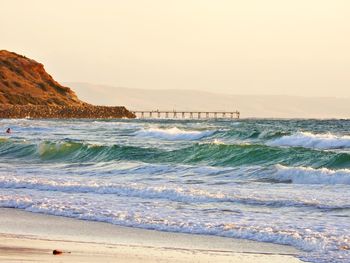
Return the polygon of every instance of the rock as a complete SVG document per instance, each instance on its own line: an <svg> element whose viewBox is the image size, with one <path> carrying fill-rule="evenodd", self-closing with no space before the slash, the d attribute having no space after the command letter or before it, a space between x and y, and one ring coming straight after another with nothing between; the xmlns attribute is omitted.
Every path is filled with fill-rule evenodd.
<svg viewBox="0 0 350 263"><path fill-rule="evenodd" d="M63 252L59 250L55 250L57 249L53 250L52 254L53 252L53 255L61 255Z"/></svg>
<svg viewBox="0 0 350 263"><path fill-rule="evenodd" d="M88 105L74 106L54 106L32 105L0 105L0 118L29 118L50 119L55 118L59 119L64 118L84 118L99 119L122 118L135 118L135 115L127 110L125 107L118 107L98 106Z"/></svg>

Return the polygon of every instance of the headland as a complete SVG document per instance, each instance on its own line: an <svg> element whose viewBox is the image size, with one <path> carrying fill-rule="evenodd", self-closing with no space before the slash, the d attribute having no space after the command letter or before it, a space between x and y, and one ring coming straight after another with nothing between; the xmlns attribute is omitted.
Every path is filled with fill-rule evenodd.
<svg viewBox="0 0 350 263"><path fill-rule="evenodd" d="M34 60L18 54L4 50L0 50L0 118L103 118L135 118L135 115L122 106L96 106L80 100L72 89L62 86L49 75L45 70L43 64L39 63Z"/></svg>

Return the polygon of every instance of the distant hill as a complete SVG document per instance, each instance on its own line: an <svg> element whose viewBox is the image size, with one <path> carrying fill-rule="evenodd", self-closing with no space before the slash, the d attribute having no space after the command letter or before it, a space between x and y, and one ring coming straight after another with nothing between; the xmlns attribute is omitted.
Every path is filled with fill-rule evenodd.
<svg viewBox="0 0 350 263"><path fill-rule="evenodd" d="M350 98L313 97L282 96L260 96L220 94L193 90L156 90L134 89L83 83L66 83L76 91L80 98L88 102L103 105L118 105L122 103L128 108L132 110L146 110L163 109L170 110L174 109L181 110L239 110L242 117L275 118L350 118Z"/></svg>
<svg viewBox="0 0 350 263"><path fill-rule="evenodd" d="M45 71L44 66L36 61L6 50L0 50L0 104L25 105L76 106L81 105L82 103L70 88L62 86L57 82Z"/></svg>

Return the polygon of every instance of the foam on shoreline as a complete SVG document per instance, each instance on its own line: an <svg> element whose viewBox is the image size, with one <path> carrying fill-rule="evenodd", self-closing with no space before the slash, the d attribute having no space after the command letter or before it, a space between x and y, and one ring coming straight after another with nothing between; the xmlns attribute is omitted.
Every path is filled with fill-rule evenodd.
<svg viewBox="0 0 350 263"><path fill-rule="evenodd" d="M228 238L224 238L212 236L171 233L116 226L104 223L91 222L61 217L29 213L16 209L8 209L0 208L0 240L5 240L10 238L15 238L13 246L20 243L24 244L28 247L34 247L33 240L46 240L46 245L55 239L55 246L59 246L60 243L69 241L67 249L73 248L72 254L76 254L74 248L76 243L83 243L85 247L89 247L89 244L100 245L104 247L108 246L114 248L114 252L118 253L118 246L125 246L149 250L161 250L164 262L168 262L164 253L164 249L170 252L174 252L179 253L177 260L184 262L192 262L194 259L199 262L209 261L226 262L231 262L238 256L243 259L243 262L256 262L257 258L263 260L258 262L301 262L294 256L299 252L292 247L280 245ZM130 251L131 256L138 253L136 249ZM228 261L216 261L222 256ZM187 259L188 252L193 254ZM140 258L139 262L145 262ZM127 258L126 260L117 262L127 262ZM117 260L123 260L121 257Z"/></svg>

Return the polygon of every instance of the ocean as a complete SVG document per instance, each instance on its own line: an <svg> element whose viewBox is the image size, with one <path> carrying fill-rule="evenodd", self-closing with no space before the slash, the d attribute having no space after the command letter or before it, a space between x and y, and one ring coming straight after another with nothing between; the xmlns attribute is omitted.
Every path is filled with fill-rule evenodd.
<svg viewBox="0 0 350 263"><path fill-rule="evenodd" d="M0 169L0 207L23 209L27 211L109 223L118 225L165 231L213 235L290 245L301 250L299 259L310 262L350 262L350 120L141 120L61 120L1 119L0 124ZM9 136L4 132L9 126L14 131Z"/></svg>

